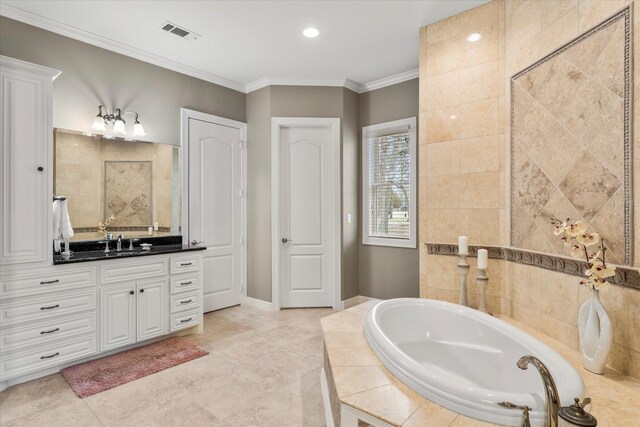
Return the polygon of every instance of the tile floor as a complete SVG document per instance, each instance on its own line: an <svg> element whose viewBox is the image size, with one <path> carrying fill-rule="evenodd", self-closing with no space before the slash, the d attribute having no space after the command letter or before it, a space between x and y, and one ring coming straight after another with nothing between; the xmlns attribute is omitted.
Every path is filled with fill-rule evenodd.
<svg viewBox="0 0 640 427"><path fill-rule="evenodd" d="M204 315L204 334L187 337L211 352L208 356L192 361L83 399L77 398L61 376L57 374L12 387L0 393L0 426L11 426L184 426L238 427L261 426L277 427L294 426L312 427L325 425L319 379L322 360L322 333L319 319L335 312L330 309L296 309L270 313L247 307L239 306Z"/></svg>

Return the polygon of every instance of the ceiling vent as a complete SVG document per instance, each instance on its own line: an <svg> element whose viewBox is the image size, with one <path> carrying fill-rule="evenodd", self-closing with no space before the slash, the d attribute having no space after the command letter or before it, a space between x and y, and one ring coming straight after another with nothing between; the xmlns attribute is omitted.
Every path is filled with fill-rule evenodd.
<svg viewBox="0 0 640 427"><path fill-rule="evenodd" d="M161 29L168 32L187 40L196 40L202 36L194 32L178 26L168 21L161 26Z"/></svg>

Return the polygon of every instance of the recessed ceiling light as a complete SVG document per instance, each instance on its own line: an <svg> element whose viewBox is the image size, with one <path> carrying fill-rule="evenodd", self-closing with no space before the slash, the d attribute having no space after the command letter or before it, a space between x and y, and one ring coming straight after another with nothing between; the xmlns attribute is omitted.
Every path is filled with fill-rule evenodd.
<svg viewBox="0 0 640 427"><path fill-rule="evenodd" d="M319 34L319 30L313 27L308 27L310 28L306 28L303 32L303 35L309 38L314 38L318 36Z"/></svg>
<svg viewBox="0 0 640 427"><path fill-rule="evenodd" d="M474 42L480 40L482 36L481 35L480 33L471 33L467 38L468 41L470 42Z"/></svg>

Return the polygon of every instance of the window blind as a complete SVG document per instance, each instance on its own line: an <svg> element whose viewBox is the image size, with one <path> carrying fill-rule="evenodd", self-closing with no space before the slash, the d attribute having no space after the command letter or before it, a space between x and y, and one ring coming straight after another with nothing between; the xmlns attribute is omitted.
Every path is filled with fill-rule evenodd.
<svg viewBox="0 0 640 427"><path fill-rule="evenodd" d="M409 131L368 138L369 192L369 205L368 209L369 221L369 235L373 237L401 239L409 239L411 231L410 222L411 184L410 138Z"/></svg>

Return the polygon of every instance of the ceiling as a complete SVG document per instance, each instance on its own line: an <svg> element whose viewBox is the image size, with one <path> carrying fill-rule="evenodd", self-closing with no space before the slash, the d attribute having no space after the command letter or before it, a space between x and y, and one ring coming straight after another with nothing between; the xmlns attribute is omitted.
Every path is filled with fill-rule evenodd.
<svg viewBox="0 0 640 427"><path fill-rule="evenodd" d="M271 84L303 84L334 85L338 82L359 91L417 76L418 58L418 32L421 27L482 4L485 0L377 1L58 1L24 1L2 0L0 4L0 14L105 48L245 92ZM198 40L188 41L160 29L167 20L201 35ZM318 28L321 35L310 40L302 35L302 30L310 26Z"/></svg>

